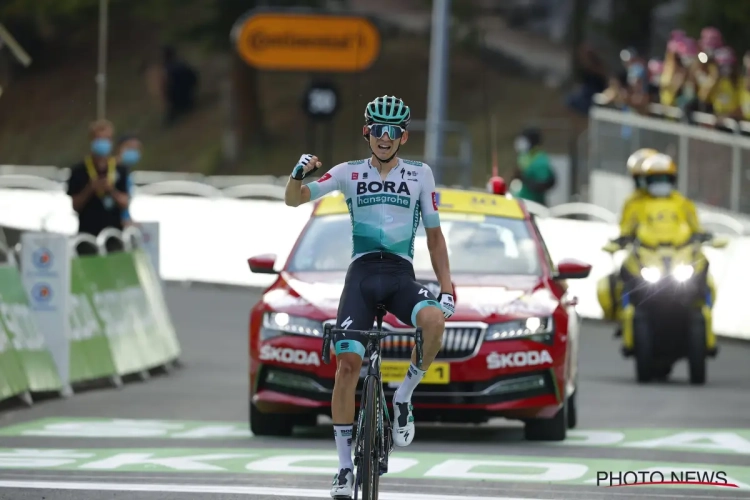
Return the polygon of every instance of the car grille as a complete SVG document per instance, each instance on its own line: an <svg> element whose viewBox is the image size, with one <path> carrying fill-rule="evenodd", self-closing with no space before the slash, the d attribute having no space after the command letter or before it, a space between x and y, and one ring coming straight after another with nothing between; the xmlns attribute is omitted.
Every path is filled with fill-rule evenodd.
<svg viewBox="0 0 750 500"><path fill-rule="evenodd" d="M437 359L460 359L472 356L476 351L477 346L481 341L484 330L478 327L449 327L444 331L442 347L440 351L437 355ZM409 359L414 345L414 339L407 336L395 334L385 338L381 342L381 355L383 359ZM384 330L388 329L384 325Z"/></svg>

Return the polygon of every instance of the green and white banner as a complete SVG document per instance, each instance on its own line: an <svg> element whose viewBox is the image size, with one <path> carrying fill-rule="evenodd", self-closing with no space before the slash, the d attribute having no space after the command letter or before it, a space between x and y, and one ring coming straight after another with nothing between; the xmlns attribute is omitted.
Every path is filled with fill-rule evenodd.
<svg viewBox="0 0 750 500"><path fill-rule="evenodd" d="M62 386L57 367L42 335L33 320L28 299L24 289L19 271L14 265L1 265L0 270L0 378L0 399L25 392L48 392L61 390Z"/></svg>

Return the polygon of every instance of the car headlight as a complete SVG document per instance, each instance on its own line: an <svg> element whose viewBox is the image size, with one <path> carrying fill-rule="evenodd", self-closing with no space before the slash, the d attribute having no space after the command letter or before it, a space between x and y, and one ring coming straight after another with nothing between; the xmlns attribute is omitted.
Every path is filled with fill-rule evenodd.
<svg viewBox="0 0 750 500"><path fill-rule="evenodd" d="M263 323L260 334L261 340L265 340L285 334L301 335L317 337L322 337L323 331L323 326L322 322L309 319L297 316L292 316L286 313L266 313L263 317Z"/></svg>
<svg viewBox="0 0 750 500"><path fill-rule="evenodd" d="M690 265L683 264L675 267L672 274L675 279L679 282L684 282L690 279L694 272L694 268Z"/></svg>
<svg viewBox="0 0 750 500"><path fill-rule="evenodd" d="M641 275L645 281L650 283L654 283L658 282L661 278L661 272L658 268L652 267L646 267L641 270Z"/></svg>
<svg viewBox="0 0 750 500"><path fill-rule="evenodd" d="M485 340L489 341L513 339L521 337L527 337L536 335L549 334L554 331L554 323L552 317L532 317L530 318L500 323L490 325L485 334Z"/></svg>

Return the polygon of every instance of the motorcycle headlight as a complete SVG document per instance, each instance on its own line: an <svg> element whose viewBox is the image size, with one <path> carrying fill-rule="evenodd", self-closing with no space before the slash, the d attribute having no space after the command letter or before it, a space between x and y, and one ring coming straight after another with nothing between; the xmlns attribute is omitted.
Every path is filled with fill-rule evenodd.
<svg viewBox="0 0 750 500"><path fill-rule="evenodd" d="M683 265L679 265L675 267L672 274L675 279L679 282L684 282L688 280L693 276L694 270L693 266L684 264Z"/></svg>
<svg viewBox="0 0 750 500"><path fill-rule="evenodd" d="M661 278L661 272L658 268L652 267L646 267L641 270L641 275L645 281L650 283L654 283L658 282Z"/></svg>
<svg viewBox="0 0 750 500"><path fill-rule="evenodd" d="M536 335L551 334L554 330L554 323L552 317L532 317L530 318L500 323L490 325L485 334L485 340L490 341L514 339L521 337L527 337Z"/></svg>
<svg viewBox="0 0 750 500"><path fill-rule="evenodd" d="M322 337L323 331L323 324L319 321L312 320L305 318L296 316L292 316L286 313L266 313L263 317L263 323L260 334L261 340L267 340L271 338L286 334L301 335L317 337Z"/></svg>

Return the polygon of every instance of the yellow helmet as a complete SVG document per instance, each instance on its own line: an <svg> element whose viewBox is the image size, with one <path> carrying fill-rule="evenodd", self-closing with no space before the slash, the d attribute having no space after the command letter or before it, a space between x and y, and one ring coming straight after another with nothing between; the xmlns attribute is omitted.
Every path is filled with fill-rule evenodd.
<svg viewBox="0 0 750 500"><path fill-rule="evenodd" d="M671 156L658 153L659 154L651 155L644 159L640 166L643 175L647 178L658 175L677 176L677 165Z"/></svg>
<svg viewBox="0 0 750 500"><path fill-rule="evenodd" d="M659 154L657 150L649 148L642 148L631 154L627 161L627 167L629 172L632 177L636 177L644 174L642 167L644 160L654 155Z"/></svg>

